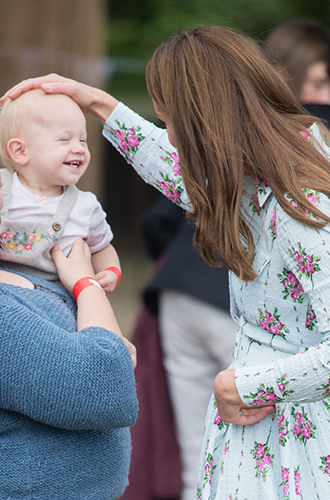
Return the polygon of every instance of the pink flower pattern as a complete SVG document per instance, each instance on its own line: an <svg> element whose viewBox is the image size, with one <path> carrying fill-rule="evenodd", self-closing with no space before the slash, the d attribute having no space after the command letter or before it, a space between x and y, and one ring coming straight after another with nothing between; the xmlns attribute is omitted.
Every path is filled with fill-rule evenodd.
<svg viewBox="0 0 330 500"><path fill-rule="evenodd" d="M214 420L214 424L218 427L219 430L222 430L225 425L227 425L226 422L224 422L217 412Z"/></svg>
<svg viewBox="0 0 330 500"><path fill-rule="evenodd" d="M216 468L216 465L213 464L213 457L211 453L208 453L206 459L204 469L204 480L203 485L205 486L206 483L211 484L213 475Z"/></svg>
<svg viewBox="0 0 330 500"><path fill-rule="evenodd" d="M284 339L286 338L286 334L290 333L288 328L280 321L280 316L276 307L275 307L272 313L266 310L262 311L259 307L258 309L259 313L259 318L260 319L256 320L257 325L269 333L274 336L279 336Z"/></svg>
<svg viewBox="0 0 330 500"><path fill-rule="evenodd" d="M156 182L156 187L170 200L174 202L179 205L181 204L181 197L183 190L181 186L181 168L179 162L179 157L177 152L172 152L166 151L160 147L162 153L161 160L170 166L174 177L172 178L167 175L160 173L162 180Z"/></svg>
<svg viewBox="0 0 330 500"><path fill-rule="evenodd" d="M294 302L303 303L305 298L305 293L303 288L301 284L293 272L285 268L284 267L282 273L278 273L277 276L280 282L284 288L282 292L284 300L290 299Z"/></svg>
<svg viewBox="0 0 330 500"><path fill-rule="evenodd" d="M224 472L224 470L225 458L229 450L230 444L230 439L229 439L225 441L225 444L223 453L223 457L220 468L220 473L223 474Z"/></svg>
<svg viewBox="0 0 330 500"><path fill-rule="evenodd" d="M298 277L300 280L303 276L311 280L313 285L313 275L321 270L319 264L321 258L318 256L308 254L305 248L303 248L299 242L297 247L288 248L288 252L291 257L295 262L294 267L296 271Z"/></svg>
<svg viewBox="0 0 330 500"><path fill-rule="evenodd" d="M319 470L320 470L325 474L328 476L328 482L330 482L330 454L326 455L328 456L322 456L320 457L321 461L321 465L319 466Z"/></svg>
<svg viewBox="0 0 330 500"><path fill-rule="evenodd" d="M245 395L244 397L250 399L252 404L259 405L259 404L276 403L281 402L285 396L286 397L294 391L288 389L287 387L290 381L286 380L287 374L276 379L277 386L280 392L281 392L281 396L277 396L273 387L267 387L262 383L260 383L257 389L257 392L250 392L249 395Z"/></svg>
<svg viewBox="0 0 330 500"><path fill-rule="evenodd" d="M274 455L270 453L270 450L267 443L263 444L261 443L255 442L254 448L250 451L253 458L254 458L255 462L256 477L261 478L265 481L267 476L267 474L271 467L274 457Z"/></svg>
<svg viewBox="0 0 330 500"><path fill-rule="evenodd" d="M304 189L303 191L307 199L312 205L317 206L319 206L318 205L320 201L320 195L317 191L309 189ZM292 206L295 208L299 208L296 202L290 194L287 194L287 198ZM318 218L312 214L309 210L305 209L303 209L304 213L310 218L315 218L313 219L318 220Z"/></svg>
<svg viewBox="0 0 330 500"><path fill-rule="evenodd" d="M308 304L306 315L305 327L309 330L312 331L317 322L316 315L311 305L312 304Z"/></svg>
<svg viewBox="0 0 330 500"><path fill-rule="evenodd" d="M266 189L268 188L268 184L267 181L263 181L255 177L254 179L254 183L256 188L255 192L250 201L250 206L252 214L257 213L255 214L260 215L261 211L261 208L259 204L259 196L266 193Z"/></svg>
<svg viewBox="0 0 330 500"><path fill-rule="evenodd" d="M283 490L284 500L289 500L290 498L289 476L289 469L285 467L282 467L282 483L279 485L283 487Z"/></svg>
<svg viewBox="0 0 330 500"><path fill-rule="evenodd" d="M301 498L301 500L303 500L303 495L302 497L300 482L301 482L299 466L294 468L294 476L295 490L295 494Z"/></svg>
<svg viewBox="0 0 330 500"><path fill-rule="evenodd" d="M301 406L301 411L296 411L300 408L297 404L292 407L291 411L291 415L293 418L293 424L292 433L295 439L299 441L300 443L305 444L310 439L315 439L315 435L316 425L311 422L308 418L308 416L303 406Z"/></svg>
<svg viewBox="0 0 330 500"><path fill-rule="evenodd" d="M146 137L142 135L140 126L136 126L126 127L125 123L121 123L116 119L117 129L109 128L109 133L115 138L119 140L118 150L126 160L130 163L132 162L132 157L136 152L141 143Z"/></svg>
<svg viewBox="0 0 330 500"><path fill-rule="evenodd" d="M277 210L275 207L272 217L271 222L269 227L270 231L271 239L273 243L277 236Z"/></svg>
<svg viewBox="0 0 330 500"><path fill-rule="evenodd" d="M279 444L284 447L288 440L289 436L289 422L288 418L285 418L285 411L286 410L282 409L278 404L277 409L278 426L279 430Z"/></svg>
<svg viewBox="0 0 330 500"><path fill-rule="evenodd" d="M315 390L322 391L322 396L326 398L330 398L330 376L329 379L327 383L326 384L322 384L321 387L320 387Z"/></svg>

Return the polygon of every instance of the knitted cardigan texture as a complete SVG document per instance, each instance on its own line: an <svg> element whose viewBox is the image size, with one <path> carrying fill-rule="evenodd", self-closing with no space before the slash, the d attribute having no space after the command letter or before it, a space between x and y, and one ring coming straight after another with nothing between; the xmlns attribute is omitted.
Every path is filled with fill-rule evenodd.
<svg viewBox="0 0 330 500"><path fill-rule="evenodd" d="M18 499L35 500L115 500L121 495L127 483L130 454L129 426L133 425L137 416L137 403L131 357L125 345L117 335L103 328L92 327L76 332L76 307L74 301L65 291L51 283L34 277L25 275L36 286L33 290L0 283L0 500Z"/></svg>

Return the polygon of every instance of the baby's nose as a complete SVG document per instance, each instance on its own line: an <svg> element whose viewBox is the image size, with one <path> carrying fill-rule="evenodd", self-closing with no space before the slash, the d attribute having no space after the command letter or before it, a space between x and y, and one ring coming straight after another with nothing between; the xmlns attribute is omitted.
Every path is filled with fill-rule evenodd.
<svg viewBox="0 0 330 500"><path fill-rule="evenodd" d="M72 150L75 152L77 152L83 154L85 150L85 144L79 141L75 141L72 146Z"/></svg>

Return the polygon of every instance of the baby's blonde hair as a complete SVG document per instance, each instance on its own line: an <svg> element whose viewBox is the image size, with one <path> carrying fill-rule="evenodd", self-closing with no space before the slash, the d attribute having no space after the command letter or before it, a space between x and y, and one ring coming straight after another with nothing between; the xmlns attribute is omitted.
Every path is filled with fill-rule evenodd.
<svg viewBox="0 0 330 500"><path fill-rule="evenodd" d="M40 89L33 89L22 94L14 100L7 99L0 110L0 160L3 166L14 172L15 168L15 164L10 155L7 147L10 140L15 137L20 137L23 128L39 116L42 111L42 99L56 99L61 98L72 99L61 94L46 94Z"/></svg>

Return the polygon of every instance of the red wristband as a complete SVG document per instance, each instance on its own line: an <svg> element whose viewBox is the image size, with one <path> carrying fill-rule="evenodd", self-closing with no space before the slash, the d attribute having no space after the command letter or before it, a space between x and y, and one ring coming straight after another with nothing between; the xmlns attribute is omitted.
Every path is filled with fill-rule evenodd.
<svg viewBox="0 0 330 500"><path fill-rule="evenodd" d="M104 292L103 288L101 286L94 278L90 277L85 277L80 279L73 285L72 292L75 301L77 301L79 294L86 288L90 286L96 286L98 287Z"/></svg>
<svg viewBox="0 0 330 500"><path fill-rule="evenodd" d="M116 268L118 267L112 266L105 269L108 270L109 270L115 273L117 277L117 283L116 287L118 286L120 282L122 277L122 273L121 273L120 269Z"/></svg>

